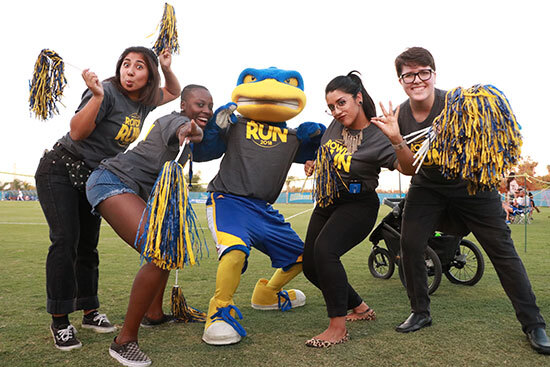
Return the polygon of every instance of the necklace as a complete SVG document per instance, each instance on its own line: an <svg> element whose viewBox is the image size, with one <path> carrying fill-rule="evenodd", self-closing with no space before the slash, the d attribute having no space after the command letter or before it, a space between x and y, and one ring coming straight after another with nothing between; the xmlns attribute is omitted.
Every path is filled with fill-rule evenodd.
<svg viewBox="0 0 550 367"><path fill-rule="evenodd" d="M344 144L346 147L350 155L356 152L359 145L361 144L363 136L362 130L359 130L359 132L355 134L352 134L348 128L344 127L342 131L342 136Z"/></svg>

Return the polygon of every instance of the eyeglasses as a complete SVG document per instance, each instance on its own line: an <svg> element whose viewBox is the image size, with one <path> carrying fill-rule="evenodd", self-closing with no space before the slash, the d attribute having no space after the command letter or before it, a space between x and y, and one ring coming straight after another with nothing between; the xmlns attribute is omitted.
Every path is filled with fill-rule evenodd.
<svg viewBox="0 0 550 367"><path fill-rule="evenodd" d="M429 69L423 69L416 73L411 73L401 74L400 79L406 84L411 84L415 82L417 75L421 82L422 81L426 81L430 79L432 75L432 73L436 73L433 70Z"/></svg>
<svg viewBox="0 0 550 367"><path fill-rule="evenodd" d="M327 110L324 112L330 116L334 116L333 115L336 110L337 109L341 110L345 108L346 108L348 102L346 98L340 98L336 103L336 105L335 106L331 105L329 105Z"/></svg>

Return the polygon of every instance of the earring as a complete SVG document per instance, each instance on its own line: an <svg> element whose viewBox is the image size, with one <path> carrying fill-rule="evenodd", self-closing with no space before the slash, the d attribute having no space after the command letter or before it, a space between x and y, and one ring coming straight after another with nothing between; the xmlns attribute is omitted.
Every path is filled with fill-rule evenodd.
<svg viewBox="0 0 550 367"><path fill-rule="evenodd" d="M364 103L361 101L359 101L359 104L362 105Z"/></svg>

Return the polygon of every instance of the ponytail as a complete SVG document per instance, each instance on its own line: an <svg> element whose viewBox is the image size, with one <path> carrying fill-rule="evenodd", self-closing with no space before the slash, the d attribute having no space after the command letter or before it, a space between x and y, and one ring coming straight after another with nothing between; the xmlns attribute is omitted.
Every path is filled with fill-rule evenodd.
<svg viewBox="0 0 550 367"><path fill-rule="evenodd" d="M325 93L326 94L335 90L339 90L352 95L355 99L360 91L363 98L362 108L368 120L376 116L376 107L372 99L366 90L359 75L361 74L354 69L345 76L339 76L330 81L326 86Z"/></svg>

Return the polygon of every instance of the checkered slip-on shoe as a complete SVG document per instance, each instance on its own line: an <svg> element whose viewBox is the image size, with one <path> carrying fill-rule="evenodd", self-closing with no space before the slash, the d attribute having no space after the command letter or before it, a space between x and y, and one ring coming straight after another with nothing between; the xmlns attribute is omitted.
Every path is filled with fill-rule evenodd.
<svg viewBox="0 0 550 367"><path fill-rule="evenodd" d="M82 345L80 341L76 337L76 330L71 324L63 325L57 328L52 324L50 326L50 330L54 339L54 343L57 348L64 351L68 351L74 349L80 348Z"/></svg>
<svg viewBox="0 0 550 367"><path fill-rule="evenodd" d="M148 356L140 350L137 341L135 341L120 345L113 341L109 349L109 354L120 363L125 366L134 367L145 367L151 365L152 362Z"/></svg>

